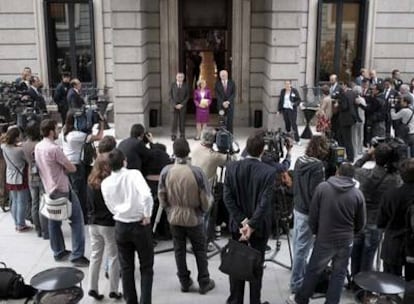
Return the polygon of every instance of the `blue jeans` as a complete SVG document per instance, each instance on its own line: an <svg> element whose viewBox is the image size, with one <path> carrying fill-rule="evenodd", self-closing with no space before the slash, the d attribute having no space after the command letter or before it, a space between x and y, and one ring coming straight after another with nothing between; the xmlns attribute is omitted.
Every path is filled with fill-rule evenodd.
<svg viewBox="0 0 414 304"><path fill-rule="evenodd" d="M32 202L31 209L31 214L33 222L35 228L38 232L41 235L45 238L49 238L48 227L48 219L39 212L40 205L40 201L41 197L44 192L43 186L40 181L37 183L31 183L29 186L31 197Z"/></svg>
<svg viewBox="0 0 414 304"><path fill-rule="evenodd" d="M84 221L79 201L77 196L75 192L71 190L69 197L72 203L72 214L70 218L71 231L72 243L72 252L70 260L73 260L84 256L85 242ZM62 253L66 249L65 246L64 238L61 227L62 223L61 221L49 220L49 229L50 245L55 257Z"/></svg>
<svg viewBox="0 0 414 304"><path fill-rule="evenodd" d="M308 224L308 215L303 214L295 210L294 211L294 221L293 248L293 261L291 278L290 283L290 287L291 291L295 293L300 287L302 283L304 277L307 260L311 249L312 248L313 238L311 230Z"/></svg>
<svg viewBox="0 0 414 304"><path fill-rule="evenodd" d="M378 248L381 238L381 230L376 227L376 225L367 225L363 231L357 234L354 238L354 243L351 258L351 268L352 276L354 276L358 273L364 271L369 271L373 270L373 266L375 254Z"/></svg>
<svg viewBox="0 0 414 304"><path fill-rule="evenodd" d="M314 248L308 265L306 269L305 277L301 288L295 296L295 301L299 304L309 304L309 298L313 295L315 288L318 283L320 276L331 260L332 262L332 272L330 278L325 304L338 304L340 301L341 293L343 288L349 259L352 249L352 241L320 242L316 240Z"/></svg>
<svg viewBox="0 0 414 304"><path fill-rule="evenodd" d="M23 190L11 190L9 196L12 202L11 208L11 212L15 223L16 228L24 227L26 224L25 219L27 206L29 199L29 193L27 189Z"/></svg>

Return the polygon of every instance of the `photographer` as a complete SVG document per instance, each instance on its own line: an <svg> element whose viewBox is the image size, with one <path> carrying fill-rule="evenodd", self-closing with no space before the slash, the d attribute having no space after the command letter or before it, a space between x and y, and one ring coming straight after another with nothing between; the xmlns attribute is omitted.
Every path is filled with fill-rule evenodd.
<svg viewBox="0 0 414 304"><path fill-rule="evenodd" d="M407 222L407 215L409 208L413 205L414 189L414 158L404 160L400 168L401 175L403 182L402 186L398 187L394 187L385 192L379 211L377 221L378 227L384 229L384 240L382 244L381 255L383 262L384 271L398 276L402 276L402 267L405 267L404 275L406 282L414 280L414 265L412 260L408 261L406 257L413 257L413 244L411 223ZM410 238L406 240L407 227L409 227Z"/></svg>
<svg viewBox="0 0 414 304"><path fill-rule="evenodd" d="M410 149L411 157L414 157L414 111L410 107L413 103L413 98L409 95L403 95L400 99L399 103L391 105L391 116L392 120L401 120L395 129L395 133L396 137L399 137L405 141L409 145ZM400 109L396 112L396 108Z"/></svg>
<svg viewBox="0 0 414 304"><path fill-rule="evenodd" d="M64 154L72 164L76 166L76 172L69 174L70 181L73 189L76 193L79 199L86 224L88 220L86 201L86 190L87 176L90 170L89 165L83 164L81 161L81 155L83 147L86 142L94 142L103 139L104 121L102 118L99 123L99 132L95 135L86 133L75 129L75 116L73 111L69 111L67 114L66 121L61 133L60 137Z"/></svg>
<svg viewBox="0 0 414 304"><path fill-rule="evenodd" d="M365 107L366 119L365 126L366 124L366 132L367 136L365 140L368 144L373 137L384 137L385 135L386 104L378 85L372 85L370 88L372 92L368 95L366 97L367 106Z"/></svg>
<svg viewBox="0 0 414 304"><path fill-rule="evenodd" d="M367 215L367 224L364 230L355 236L351 260L351 273L353 277L358 273L362 271L371 271L373 267L374 256L379 244L381 237L381 232L376 225L376 219L380 204L380 199L387 189L395 187L401 184L401 179L396 169L392 166L393 156L393 149L388 143L381 143L372 149L356 162L354 166L356 167L355 178L360 184L360 189L364 195L366 201ZM368 160L375 160L375 167L372 169L361 168Z"/></svg>

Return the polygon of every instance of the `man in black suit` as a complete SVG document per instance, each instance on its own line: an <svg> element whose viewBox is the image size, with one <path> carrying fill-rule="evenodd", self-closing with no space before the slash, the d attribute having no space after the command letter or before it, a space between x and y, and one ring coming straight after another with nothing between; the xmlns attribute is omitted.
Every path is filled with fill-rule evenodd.
<svg viewBox="0 0 414 304"><path fill-rule="evenodd" d="M383 85L383 80L382 78L378 78L376 74L376 70L372 69L372 71L371 69L369 73L370 79L370 84L372 85L376 84L374 85L379 85L381 88Z"/></svg>
<svg viewBox="0 0 414 304"><path fill-rule="evenodd" d="M360 75L355 78L355 83L360 86L361 86L362 82L364 79L368 79L369 77L368 69L364 68L361 68L360 71Z"/></svg>
<svg viewBox="0 0 414 304"><path fill-rule="evenodd" d="M216 94L218 110L223 110L226 118L225 123L226 123L226 127L229 132L233 133L233 122L234 110L236 89L234 81L228 78L228 72L225 70L221 70L219 73L220 80L216 82L215 87L215 94Z"/></svg>
<svg viewBox="0 0 414 304"><path fill-rule="evenodd" d="M40 90L41 90L43 84L37 76L32 76L30 79L30 86L28 90L26 92L22 99L30 99L31 101L31 107L38 113L43 113L47 112L46 103L44 98Z"/></svg>
<svg viewBox="0 0 414 304"><path fill-rule="evenodd" d="M385 114L386 112L385 118L385 122L386 136L390 136L390 132L392 123L390 112L391 108L391 104L398 95L398 92L392 88L392 79L388 78L386 78L383 83L383 86L384 90L381 96L385 101Z"/></svg>
<svg viewBox="0 0 414 304"><path fill-rule="evenodd" d="M69 105L68 107L67 95L70 88L70 79L71 75L67 72L63 72L62 75L62 80L56 88L55 93L53 98L58 107L58 111L61 115L62 125L65 123L67 111L68 111Z"/></svg>
<svg viewBox="0 0 414 304"><path fill-rule="evenodd" d="M392 79L395 90L399 91L400 86L404 83L403 82L400 77L401 77L400 71L398 69L394 69L392 72Z"/></svg>
<svg viewBox="0 0 414 304"><path fill-rule="evenodd" d="M258 250L262 255L262 262L264 258L266 246L271 230L272 185L274 185L276 178L276 170L272 167L260 161L260 158L263 153L265 144L264 142L263 133L259 132L248 137L246 148L248 155L245 159L231 163L227 166L224 187L224 202L229 212L230 219L229 224L229 229L232 234L232 238L245 243L249 242L250 246ZM242 304L243 302L245 281L238 280L230 276L230 295L226 303L229 304ZM250 304L261 304L261 291L263 271L260 271L256 280L250 282Z"/></svg>
<svg viewBox="0 0 414 304"><path fill-rule="evenodd" d="M147 173L143 171L143 164L148 161L151 157L151 150L147 148L144 140L144 136L152 145L152 138L150 134L146 134L144 126L140 124L133 124L130 130L130 137L125 139L118 145L118 149L122 151L126 158L127 162L127 169L135 169L141 171L141 172L145 178Z"/></svg>
<svg viewBox="0 0 414 304"><path fill-rule="evenodd" d="M80 94L82 86L81 82L76 78L75 78L70 82L71 88L68 92L67 96L67 100L69 107L69 109L81 109L85 104L85 102L83 98Z"/></svg>
<svg viewBox="0 0 414 304"><path fill-rule="evenodd" d="M176 76L176 81L171 85L170 92L170 103L172 107L173 113L173 121L171 131L171 139L173 142L176 138L177 130L177 124L179 123L180 138L185 138L185 121L186 107L189 97L189 89L186 83L183 82L185 77L183 73L178 73Z"/></svg>
<svg viewBox="0 0 414 304"><path fill-rule="evenodd" d="M367 137L365 140L366 143L370 143L371 139L376 136L381 137L385 137L385 130L386 108L386 103L382 95L378 85L371 85L371 95L366 97L367 105L365 109L366 113L366 119Z"/></svg>
<svg viewBox="0 0 414 304"><path fill-rule="evenodd" d="M330 92L331 98L336 99L337 99L339 95L342 91L342 88L340 84L338 83L338 79L336 74L331 74L329 78L330 86Z"/></svg>

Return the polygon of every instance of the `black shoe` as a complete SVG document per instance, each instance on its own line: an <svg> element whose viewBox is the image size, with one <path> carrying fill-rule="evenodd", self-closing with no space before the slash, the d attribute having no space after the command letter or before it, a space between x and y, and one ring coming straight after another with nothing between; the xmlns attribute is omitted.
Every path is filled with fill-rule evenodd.
<svg viewBox="0 0 414 304"><path fill-rule="evenodd" d="M109 275L108 271L105 271L105 275L104 275L106 279L109 279Z"/></svg>
<svg viewBox="0 0 414 304"><path fill-rule="evenodd" d="M177 137L175 136L177 135L172 135L171 138L172 141L175 141Z"/></svg>
<svg viewBox="0 0 414 304"><path fill-rule="evenodd" d="M104 297L104 295L96 293L98 292L94 290L89 290L88 295L99 301L101 301Z"/></svg>
<svg viewBox="0 0 414 304"><path fill-rule="evenodd" d="M109 294L109 298L119 300L121 299L123 295L121 294L123 293L117 292L110 292Z"/></svg>
<svg viewBox="0 0 414 304"><path fill-rule="evenodd" d="M72 252L68 250L64 250L64 251L60 253L56 256L54 258L56 262L59 262L67 260L71 253Z"/></svg>
<svg viewBox="0 0 414 304"><path fill-rule="evenodd" d="M265 251L270 251L271 249L271 248L268 244L267 246L266 244Z"/></svg>
<svg viewBox="0 0 414 304"><path fill-rule="evenodd" d="M190 278L188 282L184 284L181 284L181 291L185 293L188 292L189 292L190 287L193 285L193 280Z"/></svg>
<svg viewBox="0 0 414 304"><path fill-rule="evenodd" d="M70 261L74 264L74 266L79 267L88 267L90 262L89 261L86 257L82 256L82 257L77 258L73 260Z"/></svg>
<svg viewBox="0 0 414 304"><path fill-rule="evenodd" d="M185 135L184 134L180 134L180 138L185 139Z"/></svg>
<svg viewBox="0 0 414 304"><path fill-rule="evenodd" d="M215 284L214 280L210 279L209 283L206 285L199 288L199 293L203 295L207 293L209 291L213 289L214 289L215 285Z"/></svg>

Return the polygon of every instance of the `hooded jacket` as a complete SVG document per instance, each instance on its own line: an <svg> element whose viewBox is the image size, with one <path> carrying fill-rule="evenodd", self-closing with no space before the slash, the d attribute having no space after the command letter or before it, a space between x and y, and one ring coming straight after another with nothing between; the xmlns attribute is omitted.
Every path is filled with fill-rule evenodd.
<svg viewBox="0 0 414 304"><path fill-rule="evenodd" d="M354 234L362 230L366 221L366 214L365 201L362 192L355 187L355 182L352 178L340 176L332 176L327 181L322 183L317 187L313 196L309 213L309 225L313 233L317 235L317 240L321 242L344 241L353 240Z"/></svg>
<svg viewBox="0 0 414 304"><path fill-rule="evenodd" d="M317 186L325 179L325 175L323 162L315 158L304 155L298 158L295 164L293 178L293 193L294 209L299 212L307 215L309 212L309 206L312 199L313 194Z"/></svg>

